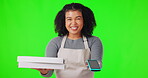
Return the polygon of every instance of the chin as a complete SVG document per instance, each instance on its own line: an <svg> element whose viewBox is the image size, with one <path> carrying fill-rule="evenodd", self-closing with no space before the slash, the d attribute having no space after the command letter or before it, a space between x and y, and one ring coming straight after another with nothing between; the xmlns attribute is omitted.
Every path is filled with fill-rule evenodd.
<svg viewBox="0 0 148 78"><path fill-rule="evenodd" d="M69 32L69 34L71 34L76 35L80 33L76 32Z"/></svg>

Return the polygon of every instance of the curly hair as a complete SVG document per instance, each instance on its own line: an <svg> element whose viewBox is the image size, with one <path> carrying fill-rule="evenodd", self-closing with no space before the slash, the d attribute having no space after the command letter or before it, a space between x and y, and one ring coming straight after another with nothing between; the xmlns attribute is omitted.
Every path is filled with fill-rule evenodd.
<svg viewBox="0 0 148 78"><path fill-rule="evenodd" d="M96 25L96 20L95 22L94 14L91 9L79 3L73 3L69 4L66 4L63 8L63 9L59 11L56 17L54 22L55 26L55 32L58 33L58 36L63 36L69 33L68 32L68 31L65 26L65 13L70 10L79 10L82 14L84 21L83 20L84 24L83 27L81 31L81 34L87 37L88 37L92 36L93 30Z"/></svg>

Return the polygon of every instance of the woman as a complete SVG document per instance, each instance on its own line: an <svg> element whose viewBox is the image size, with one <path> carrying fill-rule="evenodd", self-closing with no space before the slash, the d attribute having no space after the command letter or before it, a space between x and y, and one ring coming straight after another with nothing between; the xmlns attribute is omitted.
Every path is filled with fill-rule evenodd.
<svg viewBox="0 0 148 78"><path fill-rule="evenodd" d="M46 56L49 57L57 57L62 58L65 60L65 64L66 66L64 70L55 70L55 71L57 78L93 78L93 72L88 69L86 64L86 60L91 59L93 59L98 60L98 61L102 68L102 45L100 40L98 37L92 36L92 34L93 30L96 25L93 12L87 7L83 6L82 4L76 3L72 3L64 6L62 10L58 13L55 19L55 30L58 34L59 36L51 40L46 49ZM46 77L50 77L52 74L54 70L52 69L36 69L40 71L42 76Z"/></svg>

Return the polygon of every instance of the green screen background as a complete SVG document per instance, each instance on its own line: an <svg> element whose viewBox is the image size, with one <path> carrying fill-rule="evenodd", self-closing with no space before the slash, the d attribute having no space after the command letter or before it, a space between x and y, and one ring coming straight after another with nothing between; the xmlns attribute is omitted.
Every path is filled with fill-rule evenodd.
<svg viewBox="0 0 148 78"><path fill-rule="evenodd" d="M92 9L95 15L97 26L94 31L93 35L99 37L103 44L104 49L103 62L103 68L101 72L95 72L95 78L148 78L148 60L148 45L147 47L148 41L148 13L148 0L0 0L0 71L0 78L42 78L37 70L30 69L24 68L17 68L17 56L39 56L43 57L45 52L46 46L51 39L58 36L54 31L54 21L55 17L59 10L61 10L64 5L72 2L76 2L81 3L88 7ZM54 74L51 78L55 78Z"/></svg>

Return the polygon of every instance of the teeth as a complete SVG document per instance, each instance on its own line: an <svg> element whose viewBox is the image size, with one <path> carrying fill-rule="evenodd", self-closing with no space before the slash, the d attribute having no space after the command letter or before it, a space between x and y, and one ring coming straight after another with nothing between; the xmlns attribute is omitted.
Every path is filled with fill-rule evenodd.
<svg viewBox="0 0 148 78"><path fill-rule="evenodd" d="M77 29L79 27L71 27L71 29Z"/></svg>

